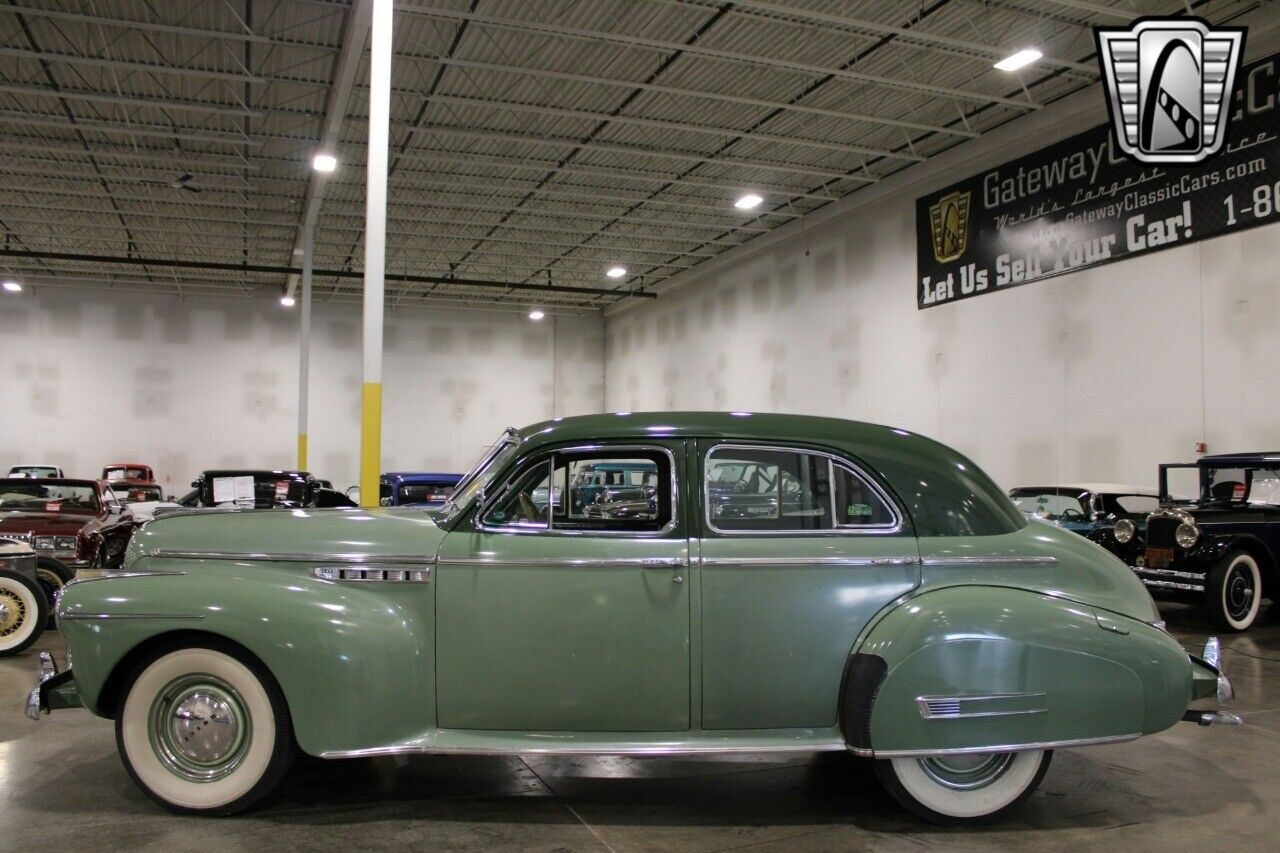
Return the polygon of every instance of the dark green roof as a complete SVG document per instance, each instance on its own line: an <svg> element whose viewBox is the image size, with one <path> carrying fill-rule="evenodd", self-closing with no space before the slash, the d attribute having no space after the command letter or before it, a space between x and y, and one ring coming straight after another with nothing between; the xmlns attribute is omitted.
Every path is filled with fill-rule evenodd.
<svg viewBox="0 0 1280 853"><path fill-rule="evenodd" d="M974 463L947 446L910 431L877 424L815 416L770 413L681 411L677 412L622 412L566 417L540 422L518 431L527 450L569 442L650 438L716 438L745 441L798 443L825 447L848 455L881 477L909 510L919 535L989 535L1011 532L1026 524L1025 518L997 486Z"/></svg>

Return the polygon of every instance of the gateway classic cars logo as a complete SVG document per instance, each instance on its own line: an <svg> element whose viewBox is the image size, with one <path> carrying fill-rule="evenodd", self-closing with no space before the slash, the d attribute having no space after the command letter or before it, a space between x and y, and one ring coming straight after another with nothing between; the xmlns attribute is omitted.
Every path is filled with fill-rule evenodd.
<svg viewBox="0 0 1280 853"><path fill-rule="evenodd" d="M1143 18L1127 29L1095 28L1099 57L1108 93L1108 105L1117 143L1122 152L1141 162L1152 164L1195 164L1217 153L1225 142L1229 102L1242 52L1244 28L1212 28L1200 18Z"/></svg>
<svg viewBox="0 0 1280 853"><path fill-rule="evenodd" d="M962 256L967 246L968 229L971 193L958 191L944 195L929 208L934 256L939 263L947 263L955 260Z"/></svg>

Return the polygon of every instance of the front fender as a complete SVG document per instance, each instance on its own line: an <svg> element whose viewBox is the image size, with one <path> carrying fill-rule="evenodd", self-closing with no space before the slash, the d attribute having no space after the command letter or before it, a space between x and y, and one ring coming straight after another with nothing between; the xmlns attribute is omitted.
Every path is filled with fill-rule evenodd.
<svg viewBox="0 0 1280 853"><path fill-rule="evenodd" d="M60 624L74 658L75 681L86 708L106 717L114 713L113 689L151 643L181 632L198 632L230 639L258 657L278 681L287 699L298 744L307 753L356 750L407 739L435 727L433 595L430 582L333 582L312 577L307 566L274 563L150 560L147 570L173 573L108 577L68 585L61 599Z"/></svg>
<svg viewBox="0 0 1280 853"><path fill-rule="evenodd" d="M1193 695L1192 667L1186 653L1170 636L1142 622L1066 600L1017 589L981 586L959 586L928 592L903 601L877 623L856 652L845 696L845 704L846 736L855 751L880 756L908 753L1121 740L1161 731L1179 721ZM881 672L878 687L867 686Z"/></svg>

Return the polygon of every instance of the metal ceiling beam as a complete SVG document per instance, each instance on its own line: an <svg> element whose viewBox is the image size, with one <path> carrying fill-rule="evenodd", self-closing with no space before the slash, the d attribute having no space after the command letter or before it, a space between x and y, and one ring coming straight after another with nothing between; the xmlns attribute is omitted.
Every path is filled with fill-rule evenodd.
<svg viewBox="0 0 1280 853"><path fill-rule="evenodd" d="M210 154L202 152L197 154L179 150L150 148L143 146L133 146L129 149L117 149L94 145L94 156L103 160L131 160L143 162L164 161L170 163L177 161L189 167L228 168L238 172L259 170L261 166L249 162L239 155ZM38 153L50 156L70 154L82 157L87 156L81 147L69 145L59 145L50 140L42 140L32 137L10 137L0 137L0 151L17 151Z"/></svg>
<svg viewBox="0 0 1280 853"><path fill-rule="evenodd" d="M1040 0L1051 4L1126 22L1134 20L1138 15L1132 11L1091 2L1085 2L1085 0Z"/></svg>
<svg viewBox="0 0 1280 853"><path fill-rule="evenodd" d="M212 270L230 272L280 274L301 273L301 268L270 264L230 263L56 252L45 252L0 248L0 256L31 260L60 261L198 270ZM624 298L629 297L655 299L656 295L642 290L618 290L602 288L568 287L563 285L481 280L389 273L385 275L387 281L466 287L498 288L537 292L560 293L611 298ZM363 279L363 271L344 269L317 269L312 272L316 277L349 279Z"/></svg>
<svg viewBox="0 0 1280 853"><path fill-rule="evenodd" d="M40 51L0 46L0 56L20 59L153 74L215 80L236 83L265 84L268 78L245 73L186 67L175 65L95 57L46 51Z"/></svg>
<svg viewBox="0 0 1280 853"><path fill-rule="evenodd" d="M780 110L920 131L970 138L976 138L978 134L960 127L937 125L832 109L702 90L596 76L444 57L409 57L407 58L478 70L501 72L627 89L636 89L675 96L760 107L769 110Z"/></svg>
<svg viewBox="0 0 1280 853"><path fill-rule="evenodd" d="M818 148L849 154L871 156L921 163L925 158L916 155L877 148L799 137L790 137L715 126L589 111L507 101L500 101L469 97L439 94L431 96L430 100L443 103L541 115L638 126L723 137L740 138L776 144Z"/></svg>
<svg viewBox="0 0 1280 853"><path fill-rule="evenodd" d="M343 121L347 115L350 97L365 49L368 44L372 18L372 0L356 0L346 14L341 42L342 50L334 62L333 79L326 103L324 116L316 151L337 155ZM320 210L328 175L311 169L292 255L301 254L308 223L314 227ZM286 294L292 298L299 283L299 275L289 275L286 282Z"/></svg>
<svg viewBox="0 0 1280 853"><path fill-rule="evenodd" d="M74 123L57 115L26 112L6 109L0 111L0 119L35 126L51 127L73 131L77 130L120 135L153 137L171 140L178 140L242 146L252 146L260 144L241 131L232 132L222 131L200 131L140 123L130 123L77 116Z"/></svg>
<svg viewBox="0 0 1280 853"><path fill-rule="evenodd" d="M63 178L71 180L86 179L95 181L106 180L127 183L153 184L168 183L164 176L168 175L168 180L173 180L176 173L184 172L194 178L203 177L222 181L229 180L241 181L236 187L216 189L217 192L235 194L250 190L253 185L239 176L195 172L178 167L164 172L157 169L150 170L150 175L124 174L89 171L79 171L67 168L61 169L42 169L28 168L21 163L12 160L0 163L0 174L17 174ZM199 187L202 191L214 189L205 183ZM48 161L35 161L43 165L48 165Z"/></svg>
<svg viewBox="0 0 1280 853"><path fill-rule="evenodd" d="M31 17L39 17L71 21L96 26L112 26L138 31L163 33L191 37L265 44L273 44L276 40L246 32L232 32L210 29L163 24L151 21L110 18L104 16L51 9L33 8L27 5L20 5L9 3L0 3L0 12L12 12Z"/></svg>
<svg viewBox="0 0 1280 853"><path fill-rule="evenodd" d="M62 87L54 88L0 81L0 92L35 97L76 100L96 103L182 111L241 118L261 118L266 112L232 105L216 104L167 98L151 98L72 89Z"/></svg>
<svg viewBox="0 0 1280 853"><path fill-rule="evenodd" d="M452 20L467 20L480 25L546 34L596 42L606 41L667 52L680 51L692 56L770 67L821 77L828 75L872 85L920 94L941 96L979 103L996 103L1022 109L1038 109L1040 105L1031 101L865 73L847 69L821 66L764 56L619 33L549 24L534 20L526 20L433 7L423 7L400 4L398 10L405 13Z"/></svg>
<svg viewBox="0 0 1280 853"><path fill-rule="evenodd" d="M847 15L802 8L763 0L730 0L734 7L765 12L773 15L791 17L883 35L891 35L898 39L934 47L945 48L972 56L1000 60L1009 54L1007 48L939 35L908 27L895 26ZM1040 64L1080 72L1089 79L1098 78L1098 69L1094 66L1045 55L1036 61ZM676 0L683 4L686 0Z"/></svg>

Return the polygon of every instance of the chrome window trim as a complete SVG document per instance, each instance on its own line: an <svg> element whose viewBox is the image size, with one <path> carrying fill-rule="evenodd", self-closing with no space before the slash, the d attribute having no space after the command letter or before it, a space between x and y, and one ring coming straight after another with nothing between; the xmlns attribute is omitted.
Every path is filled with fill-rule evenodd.
<svg viewBox="0 0 1280 853"><path fill-rule="evenodd" d="M1039 707L1020 709L999 709L965 712L963 703L980 702L991 702L1003 700L1042 699L1047 695L1043 692L1017 693L951 696L925 695L916 697L916 703L921 717L926 720L946 720L1025 715L1044 713L1049 710L1043 701Z"/></svg>
<svg viewBox="0 0 1280 853"><path fill-rule="evenodd" d="M473 523L476 530L487 533L520 535L646 538L663 538L675 530L679 521L679 485L675 455L671 449L658 445L633 444L619 445L597 443L588 445L578 445L541 451L546 454L548 464L552 464L555 454L588 453L598 451L640 451L662 453L667 459L670 473L671 495L670 518L662 528L655 530L588 529L588 530L554 528L548 520L548 527L489 526L481 521L487 512L504 494L509 485L529 470L523 459L516 462L512 476L506 478L491 498L475 508ZM549 479L549 519L553 502L554 476ZM541 456L536 454L528 458L541 464Z"/></svg>
<svg viewBox="0 0 1280 853"><path fill-rule="evenodd" d="M980 567L988 565L1037 567L1056 567L1059 562L1056 557L1048 556L998 556L991 556L925 557L921 563L926 567L956 567L975 566Z"/></svg>
<svg viewBox="0 0 1280 853"><path fill-rule="evenodd" d="M350 564L387 563L406 565L434 565L436 561L435 555L384 555L347 552L328 553L282 552L248 552L192 551L169 549L160 549L141 556L157 559L185 559L258 562L346 563Z"/></svg>
<svg viewBox="0 0 1280 853"><path fill-rule="evenodd" d="M710 567L723 566L762 566L785 565L846 566L899 566L918 565L919 559L915 557L892 557L886 558L864 557L808 557L777 556L773 557L702 557L699 564Z"/></svg>
<svg viewBox="0 0 1280 853"><path fill-rule="evenodd" d="M899 750L880 750L856 747L849 747L850 751L861 757L890 758L933 757L973 754L983 754L1058 749L1119 743L1135 740L1140 737L1142 733L1134 733L1100 737L1001 745L939 749Z"/></svg>
<svg viewBox="0 0 1280 853"><path fill-rule="evenodd" d="M726 442L711 445L702 458L702 494L704 505L704 522L708 529L722 536L788 536L893 535L902 532L904 515L899 507L873 478L869 477L860 467L848 459L824 450L791 446ZM759 450L819 456L828 459L833 529L820 530L727 530L717 527L710 518L711 506L708 473L711 456L718 450ZM864 482L884 503L893 515L894 521L887 525L836 525L835 513L833 465L845 468L856 477Z"/></svg>

